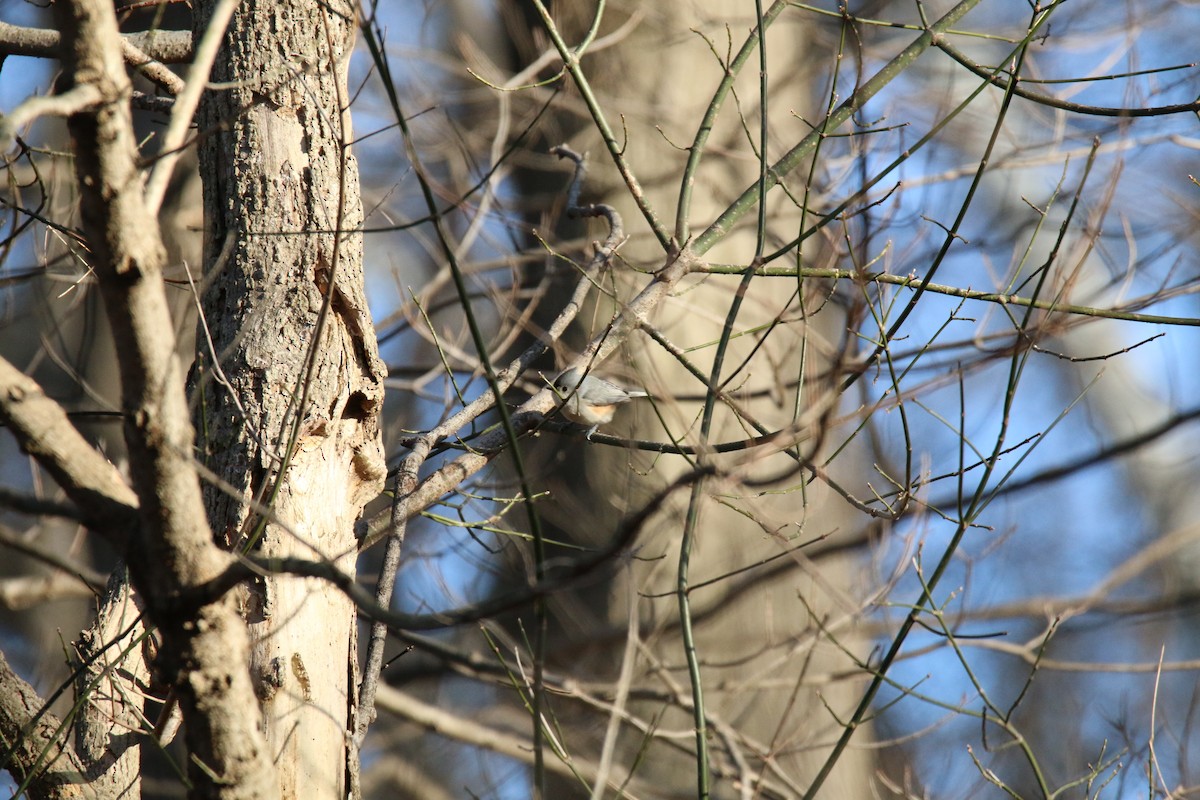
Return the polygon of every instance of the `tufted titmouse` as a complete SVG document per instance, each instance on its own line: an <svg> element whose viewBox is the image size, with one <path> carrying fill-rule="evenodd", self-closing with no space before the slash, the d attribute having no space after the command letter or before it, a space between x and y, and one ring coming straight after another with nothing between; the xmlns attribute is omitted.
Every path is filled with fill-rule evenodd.
<svg viewBox="0 0 1200 800"><path fill-rule="evenodd" d="M576 367L561 372L554 382L554 387L561 399L561 409L564 415L578 423L590 426L586 436L589 440L599 426L612 420L617 406L636 398L649 396L646 391L628 390L601 378L582 374Z"/></svg>

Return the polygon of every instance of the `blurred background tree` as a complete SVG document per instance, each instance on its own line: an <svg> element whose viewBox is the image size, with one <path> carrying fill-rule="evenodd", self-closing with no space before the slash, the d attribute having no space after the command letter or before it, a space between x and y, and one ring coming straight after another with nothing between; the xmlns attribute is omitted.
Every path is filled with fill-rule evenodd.
<svg viewBox="0 0 1200 800"><path fill-rule="evenodd" d="M274 312L203 303L207 322L237 320L216 346L198 340L191 396L242 400L197 412L200 443L226 487L202 471L215 538L271 577L236 591L257 643L252 667L276 754L319 687L343 698L350 747L316 745L353 793L394 797L922 797L1187 796L1193 784L1195 535L1193 432L1194 227L1195 69L1183 33L1200 23L1192 3L1024 5L968 0L959 4L527 3L362 6L343 95L315 90L336 59L263 46L262 80L215 73L206 105L158 214L180 353L190 362L197 304L182 265L206 264L199 286L220 286L233 269L300 278ZM113 350L78 233L77 194L57 120L40 116L9 146L3 356L42 383L99 451L126 468ZM17 552L2 583L5 655L46 701L71 672L61 641L89 624L115 555L73 518L29 501L71 500L7 440L5 545ZM327 579L353 570L344 548L314 551L303 529L340 495L293 464L340 419L371 427L371 398L304 362L279 378L293 339L271 326L294 315L311 333L330 309L345 334L318 334L314 351L371 368L374 337L358 320L354 271L329 273L324 247L349 260L361 230L368 302L388 372L382 427L389 492L368 505L358 532L358 594ZM558 415L547 382L570 363L647 392L590 439ZM257 113L282 109L332 136L326 146L301 136L296 151L332 170L327 187L257 154L271 138L227 138ZM5 113L48 84L41 50L4 27ZM349 619L357 604L363 647L347 668L296 669L289 656ZM152 168L180 89L164 77L133 95L146 168ZM327 601L338 624L292 619L298 644L284 646L254 618L276 579L302 609ZM225 154L242 155L276 194L217 188L199 219L198 180ZM185 9L168 5L123 10L122 31L190 28ZM186 790L163 763L185 759L178 746L144 758L142 792L166 796ZM264 251L222 253L223 232L237 227L261 235ZM362 166L362 223L355 216L357 185L336 155L344 143ZM249 446L249 456L212 446L218 422ZM5 19L28 27L54 24L13 3ZM258 360L233 355L250 331L262 330ZM128 43L168 62L165 36ZM246 411L253 399L281 402L277 416ZM263 693L273 664L283 665L277 694ZM267 549L244 548L262 518ZM334 20L289 29L300 41ZM210 159L188 163L197 138Z"/></svg>

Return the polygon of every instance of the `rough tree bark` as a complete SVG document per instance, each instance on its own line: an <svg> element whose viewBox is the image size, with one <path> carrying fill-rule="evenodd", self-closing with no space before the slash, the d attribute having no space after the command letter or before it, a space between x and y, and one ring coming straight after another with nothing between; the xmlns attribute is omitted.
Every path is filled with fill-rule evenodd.
<svg viewBox="0 0 1200 800"><path fill-rule="evenodd" d="M351 139L345 74L355 29L354 3L326 3L245 1L235 11L211 79L225 88L209 93L199 115L201 129L214 132L199 146L206 216L206 282L198 347L198 417L208 421L202 445L204 463L227 485L210 485L205 492L209 518L217 537L231 548L252 549L268 557L296 556L330 562L353 575L357 550L354 526L365 503L380 492L385 472L378 422L384 373L363 293L361 211L357 166L346 144ZM266 719L267 736L285 797L344 797L346 792L346 739L356 684L356 619L352 605L337 588L313 579L266 576L243 597L254 643L252 668ZM195 33L202 36L216 2L197 3Z"/></svg>
<svg viewBox="0 0 1200 800"><path fill-rule="evenodd" d="M107 593L101 604L95 624L83 633L76 645L80 668L76 683L76 696L85 700L75 730L76 750L85 766L89 789L98 798L139 798L141 787L141 749L142 693L148 690L150 678L146 630L141 615L144 609L138 595L132 591L126 571L120 568L111 577Z"/></svg>

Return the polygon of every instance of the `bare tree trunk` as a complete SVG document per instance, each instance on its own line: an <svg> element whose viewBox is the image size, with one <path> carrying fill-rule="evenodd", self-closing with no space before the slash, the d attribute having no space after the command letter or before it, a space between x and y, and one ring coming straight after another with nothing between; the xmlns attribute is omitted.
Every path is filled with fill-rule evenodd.
<svg viewBox="0 0 1200 800"><path fill-rule="evenodd" d="M114 572L94 625L83 633L77 646L81 669L76 680L77 696L84 703L75 732L76 751L87 769L89 788L97 797L112 798L140 797L141 777L141 750L143 727L142 699L150 681L141 603L130 584L125 569Z"/></svg>
<svg viewBox="0 0 1200 800"><path fill-rule="evenodd" d="M849 560L812 562L798 543L860 526L861 516L819 482L807 487L795 461L778 452L745 475L785 475L767 490L739 498L712 484L700 501L700 520L690 556L690 581L704 585L690 597L695 642L710 727L714 798L807 786L821 769L860 695L857 680L813 686L811 674L857 674L857 667L817 624L826 620L836 632L837 644L852 650L861 643L841 625L861 611ZM622 118L621 152L662 222L671 228L690 144L722 77L727 31L749 31L754 25L753 4L709 2L647 13L618 48L587 53L587 72L610 120ZM653 787L654 797L696 792L697 766L693 743L647 741L644 729L680 733L693 728L676 587L687 492L681 492L647 523L638 540L640 558L607 593L610 636L625 630L631 600L638 625L623 647L633 650L633 693L654 699L629 705L642 726L629 725L620 735L625 761L607 776L620 782L629 771ZM750 286L734 330L766 332L733 340L720 380L730 380L742 411L772 431L805 423L819 442L822 413L838 402L810 377L833 368L845 318L833 307L811 322L794 285L759 280ZM692 465L686 461L568 442L558 445L583 462L557 472L549 494L560 502L542 507L566 532L596 547L624 514ZM758 177L758 55L737 82L738 102L728 101L716 121L695 184L689 219L691 237L701 231ZM612 426L615 434L655 442L678 437L693 445L702 403L680 398L704 396L706 387L659 344L635 333L615 360L596 369L651 391L668 423L668 436L649 406L636 404ZM712 370L712 355L739 278L707 275L685 280L649 322L706 374ZM792 114L816 119L808 79L822 67L807 60L805 31L786 23L768 33L770 162L800 128ZM607 184L602 200L619 208L632 237L622 245L620 262L657 270L665 259L624 183ZM871 778L867 750L844 753L824 786L830 797L867 797ZM802 228L803 170L791 179L792 197L770 196L766 236L786 241ZM551 653L585 651L598 657L572 660L569 670L598 666L597 677L613 678L623 649L606 638L600 647L583 621L584 641L549 647ZM715 262L746 266L755 254L755 230L743 224L707 255ZM710 442L737 441L752 433L746 421L719 404ZM594 134L577 147L591 151L588 196L615 174ZM581 9L558 9L557 21L574 44L592 20ZM622 306L598 293L588 336L596 335ZM617 268L613 281L632 295L645 283L645 275ZM561 614L583 618L596 606L584 601ZM804 250L805 265L819 258L815 241ZM842 454L839 469L852 470L853 455ZM715 55L701 36L722 43ZM554 787L560 793L572 791L569 781ZM750 364L731 379L734 367Z"/></svg>
<svg viewBox="0 0 1200 800"><path fill-rule="evenodd" d="M212 79L231 88L212 92L201 112L201 128L213 132L200 147L206 214L206 281L197 359L202 366L197 415L209 422L202 444L204 461L228 486L208 486L206 497L212 529L226 545L272 557L296 556L330 563L353 575L357 550L354 525L365 503L379 493L385 472L378 423L384 373L362 289L361 205L356 164L346 147L351 137L345 71L356 27L353 3L240 2L229 27ZM346 788L346 731L351 730L356 656L354 609L343 593L330 584L310 579L268 576L251 589L245 608L254 642L253 662L271 752L279 767L283 797L345 797ZM215 3L198 6L196 33L202 35Z"/></svg>
<svg viewBox="0 0 1200 800"><path fill-rule="evenodd" d="M723 497L718 483L703 493L688 572L690 584L709 584L689 597L696 650L710 723L712 770L727 777L714 780L714 797L731 797L779 781L795 790L809 786L858 697L854 682L836 682L816 688L808 678L815 673L853 673L856 665L829 642L816 623L825 619L834 630L860 610L848 587L855 586L851 563L829 560L813 564L798 543L861 525L851 508L819 482L803 489L804 475L788 457L778 454L754 467L753 476L785 475L766 491ZM832 307L810 322L792 286L760 280L751 283L734 329L770 332L733 340L719 380L730 382L747 417L777 431L806 419L812 442L820 440L821 409L835 402L812 377L830 368L832 353L817 342L837 342L844 317ZM614 94L638 100L671 141L689 142L713 95L721 70L712 52L687 31L686 16L646 23L638 32L645 45L620 48L627 61L606 85ZM650 658L638 666L642 688L671 691L665 666L681 663L687 646L678 624L677 568L686 516L684 494L649 523L641 546L666 556L666 563L642 562L630 570ZM758 69L747 69L738 83L740 104L725 104L699 172L689 222L697 234L742 190L756 181L758 164L749 148L759 129ZM793 26L769 29L767 40L771 145L787 140L789 114L812 106L808 76L819 66L806 60L805 33ZM681 347L717 341L739 278L707 276L660 309L654 326ZM703 396L706 388L663 348L647 339L633 338L625 350L650 391L667 399L668 424L695 435L703 403L678 400L679 395ZM670 221L687 153L673 154L649 129L631 137L626 153L644 187L655 208ZM869 796L869 755L860 749L844 755L824 790L830 798ZM680 790L695 781L696 764L663 748L647 761L647 773ZM746 31L753 23L752 5L705 3L706 34L720 41L723 25ZM716 263L749 264L756 250L753 225L728 235L708 256ZM801 227L801 213L792 200L776 193L769 201L767 230L783 239ZM749 433L747 422L718 405L710 442L738 441ZM661 440L664 431L654 414L642 408L631 434L636 439ZM691 717L680 712L660 718L664 730L688 729ZM688 357L709 375L713 348L697 348ZM612 199L630 221L637 215L622 187ZM622 253L636 264L650 257L630 243ZM855 647L853 634L841 628L837 635L842 646ZM658 712L653 703L636 706L647 719ZM616 607L610 624L621 625L627 611ZM816 259L820 245L805 248L805 262ZM660 75L707 78L663 82ZM687 692L686 674L679 673L677 691ZM627 742L634 753L643 745L632 735ZM665 479L673 475L666 462L658 463ZM682 472L689 465L681 458L673 465ZM595 474L618 475L612 466ZM793 179L802 192L803 175Z"/></svg>

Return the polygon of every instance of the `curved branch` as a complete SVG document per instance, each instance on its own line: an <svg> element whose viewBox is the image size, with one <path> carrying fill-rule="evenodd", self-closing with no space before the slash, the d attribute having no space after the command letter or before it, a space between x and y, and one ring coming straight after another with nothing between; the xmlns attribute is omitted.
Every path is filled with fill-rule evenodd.
<svg viewBox="0 0 1200 800"><path fill-rule="evenodd" d="M46 469L78 508L82 522L105 537L118 551L123 551L129 535L137 526L138 498L113 465L91 446L71 423L61 406L45 395L39 384L21 372L7 360L0 358L0 418L12 432L22 449Z"/></svg>
<svg viewBox="0 0 1200 800"><path fill-rule="evenodd" d="M248 669L249 636L235 604L229 598L180 616L175 596L219 574L232 558L214 544L192 458L194 438L184 386L184 369L177 348L162 275L166 254L154 214L147 211L129 102L132 90L123 61L115 12L110 0L76 0L54 3L55 20L61 31L65 86L93 84L105 99L100 107L69 117L81 218L116 346L133 486L139 501L138 521L126 552L133 581L163 637L159 667L172 683L184 715L191 757L188 771L196 796L233 798L269 797L276 792L274 768L261 728L260 712Z"/></svg>
<svg viewBox="0 0 1200 800"><path fill-rule="evenodd" d="M1058 99L1048 95L1020 88L1019 81L1013 86L1011 77L1006 77L982 66L951 45L943 38L939 38L933 43L948 56L978 77L999 88L1010 91L1014 95L1041 105L1084 115L1125 118L1162 116L1200 111L1200 101L1190 103L1151 107L1105 107L1080 104Z"/></svg>
<svg viewBox="0 0 1200 800"><path fill-rule="evenodd" d="M49 58L59 58L62 54L62 34L56 30L18 26L0 21L0 54ZM122 41L128 43L138 52L163 63L185 63L191 60L191 35L190 31L158 30L126 34L121 34Z"/></svg>
<svg viewBox="0 0 1200 800"><path fill-rule="evenodd" d="M181 595L177 601L184 607L209 603L224 595L241 582L266 574L288 574L325 580L343 591L365 617L394 629L405 631L436 630L480 621L523 607L532 602L578 583L631 547L641 529L673 493L715 473L712 467L704 467L684 474L659 492L639 510L626 518L610 544L584 558L548 569L543 580L508 594L446 612L422 615L393 611L380 605L373 594L331 562L319 562L301 558L270 558L246 556L209 582Z"/></svg>

